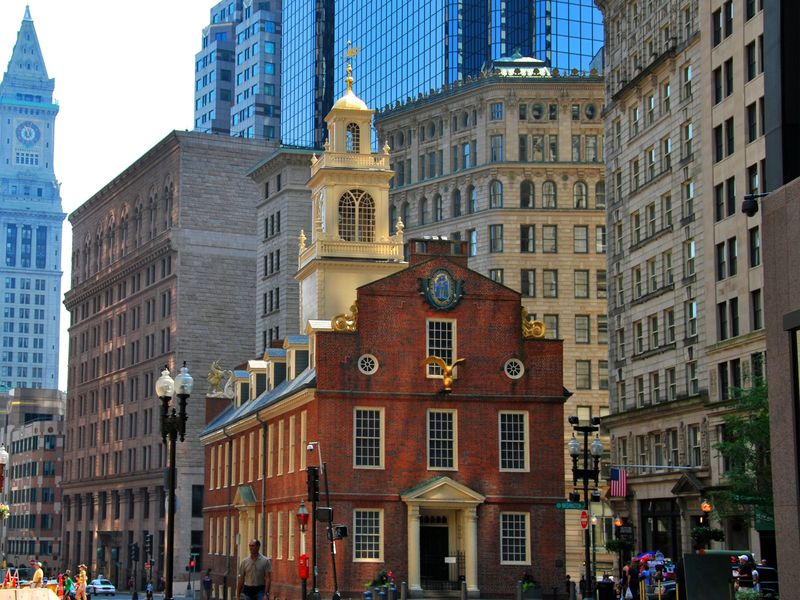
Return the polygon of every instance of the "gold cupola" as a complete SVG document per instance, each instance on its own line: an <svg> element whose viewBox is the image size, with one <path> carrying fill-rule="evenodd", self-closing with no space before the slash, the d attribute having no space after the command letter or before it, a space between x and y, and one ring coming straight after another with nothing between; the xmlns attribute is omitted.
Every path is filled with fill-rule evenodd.
<svg viewBox="0 0 800 600"><path fill-rule="evenodd" d="M296 278L300 283L300 322L304 327L309 320L328 320L349 310L355 298L357 287L394 273L407 266L403 259L403 223L395 223L395 234L390 234L389 211L389 182L395 173L389 168L389 148L387 144L376 154L371 149L373 112L353 91L352 66L348 63L346 69L346 91L335 103L326 117L328 135L322 155L311 158L311 176L307 184L312 193L312 232L301 232L299 240L299 267Z"/></svg>

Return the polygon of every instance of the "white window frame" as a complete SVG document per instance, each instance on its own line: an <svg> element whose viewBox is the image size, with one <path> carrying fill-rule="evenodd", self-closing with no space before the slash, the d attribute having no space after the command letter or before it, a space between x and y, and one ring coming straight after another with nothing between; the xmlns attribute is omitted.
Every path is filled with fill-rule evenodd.
<svg viewBox="0 0 800 600"><path fill-rule="evenodd" d="M529 455L530 453L528 432L529 430L529 413L526 411L500 411L498 415L498 464L500 472L530 472L530 466ZM518 445L519 440L510 439L504 437L503 424L502 420L505 415L522 415L522 445L523 463L522 467L502 467L503 457L503 443Z"/></svg>
<svg viewBox="0 0 800 600"><path fill-rule="evenodd" d="M353 541L352 545L353 551L353 562L379 563L384 561L384 513L383 509L354 509L353 514ZM359 556L359 536L366 535L375 535L371 533L364 533L359 530L359 513L376 513L378 518L378 556Z"/></svg>
<svg viewBox="0 0 800 600"><path fill-rule="evenodd" d="M530 514L526 512L519 512L505 511L500 513L498 531L500 554L500 565L531 565L531 549ZM525 556L523 560L509 560L505 559L504 543L505 539L504 532L504 524L505 518L512 516L518 517L522 515L525 529L523 533L525 544Z"/></svg>
<svg viewBox="0 0 800 600"><path fill-rule="evenodd" d="M385 469L385 411L384 407L365 406L356 406L353 410L353 469L367 469L371 470L380 469ZM358 464L357 437L357 428L359 411L377 412L379 423L379 465L370 465Z"/></svg>
<svg viewBox="0 0 800 600"><path fill-rule="evenodd" d="M451 364L457 360L457 323L456 319L426 319L426 356L438 355L433 352L431 348L430 329L430 324L435 322L438 323L451 323L451 337L450 350L451 358L448 364ZM436 365L427 365L426 374L426 378L431 379L442 379L443 375L440 368ZM457 368L453 372L453 378L457 380Z"/></svg>
<svg viewBox="0 0 800 600"><path fill-rule="evenodd" d="M426 412L426 466L427 470L438 471L458 471L458 411L454 409L428 409ZM447 413L451 415L452 421L452 448L451 452L452 456L452 466L447 467L435 466L431 466L430 444L431 440L430 420L433 413Z"/></svg>

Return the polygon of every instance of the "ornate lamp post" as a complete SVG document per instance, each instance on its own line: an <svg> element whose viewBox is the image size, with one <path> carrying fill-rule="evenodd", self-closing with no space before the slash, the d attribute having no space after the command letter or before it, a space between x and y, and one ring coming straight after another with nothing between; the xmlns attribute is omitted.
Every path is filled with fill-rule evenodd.
<svg viewBox="0 0 800 600"><path fill-rule="evenodd" d="M176 446L177 440L184 441L188 415L186 411L187 400L191 393L193 384L193 380L184 362L175 380L171 379L167 365L163 370L161 376L156 383L156 393L162 402L161 418L160 422L162 439L168 447L167 463L168 484L166 519L165 559L164 571L165 577L165 600L173 600L174 528L175 510L176 466ZM174 405L170 407L174 393L178 399L178 411Z"/></svg>
<svg viewBox="0 0 800 600"><path fill-rule="evenodd" d="M599 463L604 451L602 442L596 434L590 445L589 440L590 435L599 431L600 417L592 417L590 425L581 425L577 416L570 416L569 421L575 432L583 435L583 446L574 435L568 442L567 447L573 463L572 469L575 487L579 479L583 481L584 507L588 512L590 508L590 502L589 483L591 479L597 487L599 481ZM595 597L593 589L591 550L591 530L587 527L585 531L585 584L587 588L584 592L584 598ZM578 468L578 460L582 453L583 459L583 468Z"/></svg>

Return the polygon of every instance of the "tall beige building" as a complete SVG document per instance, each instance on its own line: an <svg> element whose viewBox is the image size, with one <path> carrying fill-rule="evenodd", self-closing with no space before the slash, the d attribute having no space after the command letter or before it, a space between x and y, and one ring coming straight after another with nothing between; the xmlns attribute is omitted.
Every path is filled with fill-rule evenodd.
<svg viewBox="0 0 800 600"><path fill-rule="evenodd" d="M390 194L390 223L403 222L406 237L439 236L467 241L470 267L522 293L524 305L530 315L546 323L548 337L564 339L564 386L573 393L564 409L564 444L573 434L565 418L577 414L583 421L608 412L606 285L605 181L603 163L603 79L598 75L563 76L551 73L537 60L517 56L497 61L492 72L381 112L376 117L379 145L388 143L394 177ZM577 510L566 514L566 568L576 582L581 575L584 556L584 539ZM591 504L597 518L596 539L598 574L611 569L611 558L604 552L605 534L611 532L612 514L608 505L600 500ZM566 469L565 496L573 491L572 464L565 450L559 457L541 456L541 460L564 460Z"/></svg>
<svg viewBox="0 0 800 600"><path fill-rule="evenodd" d="M724 437L723 416L730 412L731 388L746 387L762 373L765 348L759 218L747 218L738 211L744 194L763 190L764 147L763 28L760 0L595 0L604 14L606 79L606 177L608 181L610 365L611 416L605 420L612 438L612 464L627 466L629 498L615 500L614 507L634 528L637 550L659 550L674 557L692 548L690 530L705 519L699 501L724 484L725 462L713 446ZM713 524L724 529L729 548L747 548L774 559L774 532L754 530L746 516L728 516Z"/></svg>
<svg viewBox="0 0 800 600"><path fill-rule="evenodd" d="M65 305L70 314L66 430L62 486L63 518L60 566L66 569L84 561L95 575L100 571L120 587L130 575L144 576L145 535L152 535L153 578L163 574L166 447L160 435L160 401L155 394L155 383L166 364L173 375L185 360L196 382L189 400L185 442L177 444L177 492L175 574L182 574L190 552L201 552L204 463L198 433L204 424L208 368L217 359L226 370L255 353L253 308L256 291L256 255L259 231L254 226L259 190L245 173L274 147L266 141L173 131L70 215L73 232L71 289L66 294ZM134 563L130 544L139 544L140 560Z"/></svg>

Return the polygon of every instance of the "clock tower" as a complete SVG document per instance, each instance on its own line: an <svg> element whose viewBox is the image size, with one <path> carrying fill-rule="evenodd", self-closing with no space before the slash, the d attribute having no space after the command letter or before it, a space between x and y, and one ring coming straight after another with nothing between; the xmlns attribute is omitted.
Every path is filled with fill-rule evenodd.
<svg viewBox="0 0 800 600"><path fill-rule="evenodd" d="M346 93L337 100L326 118L328 136L321 157L312 157L310 178L307 184L312 194L312 231L308 241L305 232L301 233L299 267L296 277L300 283L300 325L304 328L309 320L329 320L349 312L355 299L357 287L387 276L407 267L403 259L403 224L399 220L394 226L395 233L390 233L388 201L389 183L394 173L389 167L389 148L387 144L377 153L371 153L371 128L373 113L353 91L352 67L347 64Z"/></svg>
<svg viewBox="0 0 800 600"><path fill-rule="evenodd" d="M59 108L53 99L54 80L49 78L30 12L27 6L7 68L0 83L0 138L3 142L0 151L0 234L3 255L0 259L0 276L3 329L4 335L0 368L0 387L58 388L59 323L62 275L60 246L65 215L62 211L59 185L54 173L54 127Z"/></svg>

